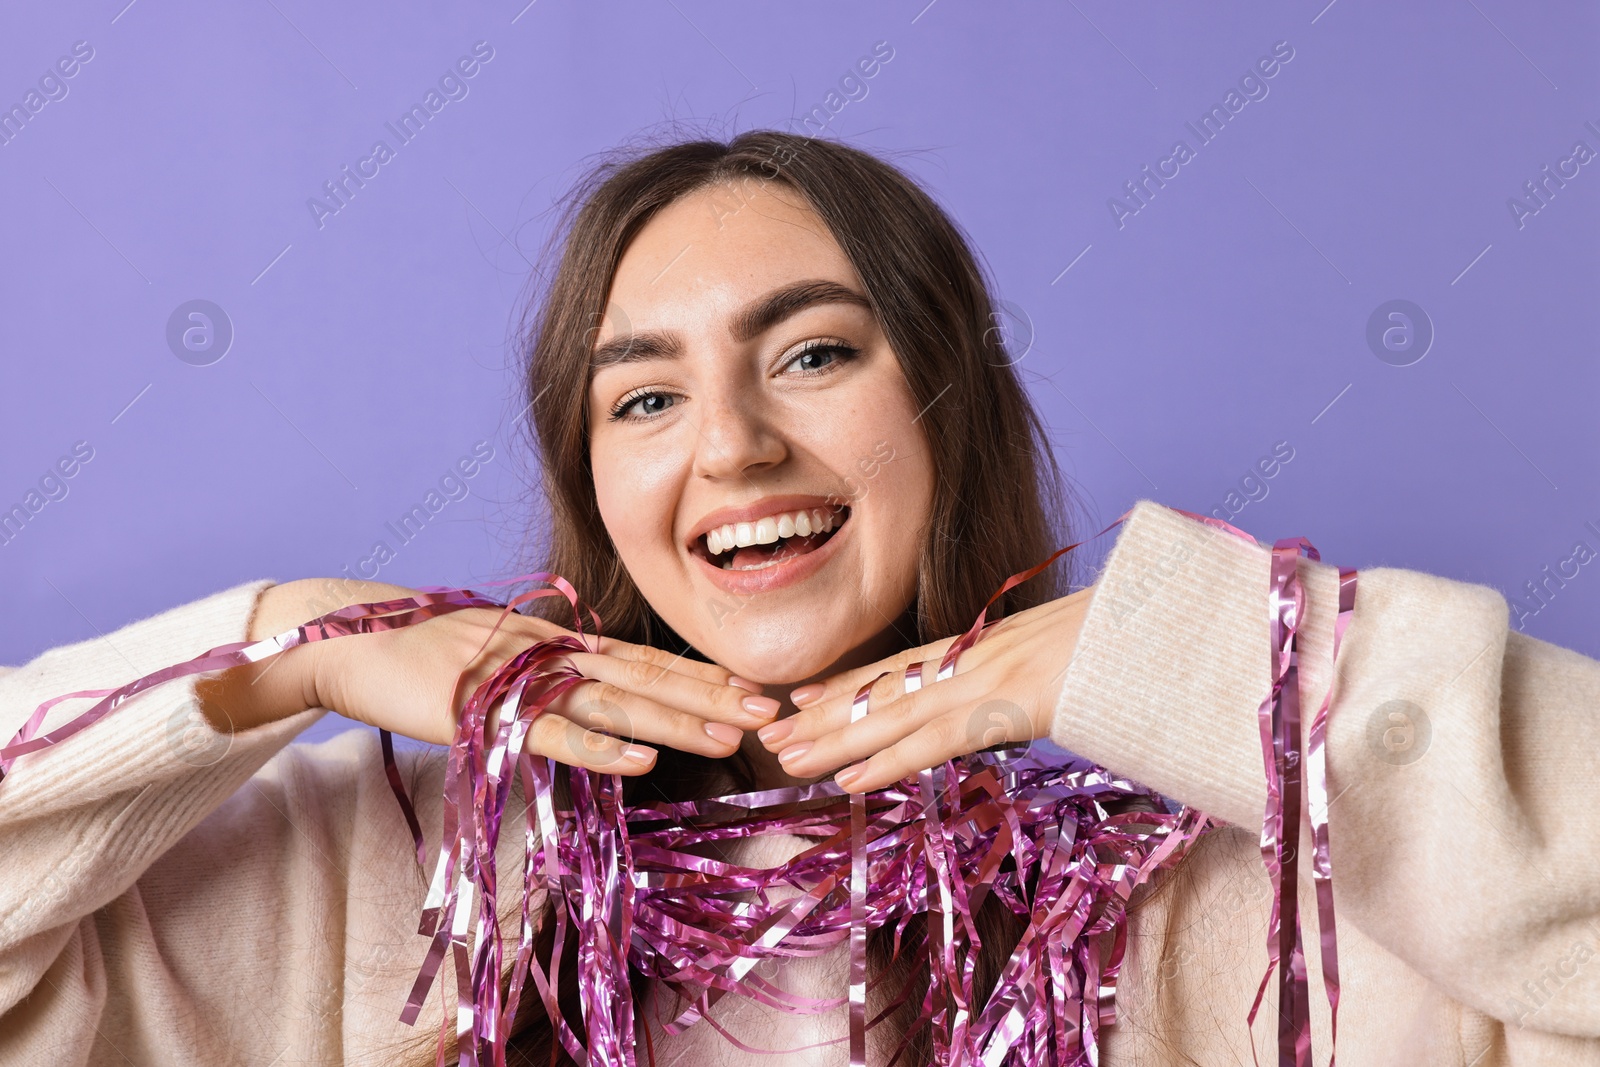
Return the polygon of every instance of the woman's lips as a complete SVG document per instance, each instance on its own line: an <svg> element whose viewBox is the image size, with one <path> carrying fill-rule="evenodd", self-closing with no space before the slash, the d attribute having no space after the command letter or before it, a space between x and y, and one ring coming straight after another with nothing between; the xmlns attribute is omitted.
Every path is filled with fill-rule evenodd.
<svg viewBox="0 0 1600 1067"><path fill-rule="evenodd" d="M812 575L837 552L835 547L850 527L850 513L846 511L843 519L819 546L811 551L789 556L767 566L748 570L724 569L700 551L690 553L710 582L727 593L745 595L772 590L794 584Z"/></svg>

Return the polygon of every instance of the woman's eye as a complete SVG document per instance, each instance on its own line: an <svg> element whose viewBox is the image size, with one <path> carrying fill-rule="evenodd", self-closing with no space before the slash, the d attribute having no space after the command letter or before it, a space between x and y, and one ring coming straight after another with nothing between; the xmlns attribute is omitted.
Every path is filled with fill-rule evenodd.
<svg viewBox="0 0 1600 1067"><path fill-rule="evenodd" d="M615 420L654 418L673 404L675 398L670 394L656 392L650 392L626 397L612 410L610 418Z"/></svg>
<svg viewBox="0 0 1600 1067"><path fill-rule="evenodd" d="M826 370L835 365L844 362L858 354L858 350L850 346L841 344L818 344L806 348L791 359L785 366L799 368L802 372L813 373Z"/></svg>

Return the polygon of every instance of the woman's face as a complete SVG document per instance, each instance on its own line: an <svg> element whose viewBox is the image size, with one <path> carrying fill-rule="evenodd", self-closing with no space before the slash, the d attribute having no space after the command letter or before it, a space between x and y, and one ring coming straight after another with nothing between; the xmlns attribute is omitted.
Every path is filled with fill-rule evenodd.
<svg viewBox="0 0 1600 1067"><path fill-rule="evenodd" d="M626 248L611 287L604 323L595 333L588 405L591 456L599 508L622 562L651 606L684 640L735 674L763 684L794 684L887 655L897 644L889 628L914 600L921 541L930 515L934 474L914 399L846 255L802 196L786 186L754 181L737 190L721 186L685 196L657 213Z"/></svg>

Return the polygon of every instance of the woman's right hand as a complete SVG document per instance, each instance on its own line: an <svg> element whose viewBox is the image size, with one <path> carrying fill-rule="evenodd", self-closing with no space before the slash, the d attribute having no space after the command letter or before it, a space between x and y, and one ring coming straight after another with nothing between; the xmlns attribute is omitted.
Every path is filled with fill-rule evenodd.
<svg viewBox="0 0 1600 1067"><path fill-rule="evenodd" d="M204 709L218 729L237 729L323 706L352 719L433 744L451 744L462 708L474 690L509 659L537 641L572 632L546 620L510 613L494 632L501 610L470 607L379 633L355 634L298 646L260 663L231 668L199 685ZM531 723L522 751L607 773L639 774L653 766L656 753L646 742L713 757L727 756L738 748L744 731L772 722L780 704L721 667L672 655L660 649L602 637L598 653L572 652L564 656L586 679L564 693ZM305 580L267 588L251 624L250 640L258 640L292 628L337 606L415 596L417 591L384 583L339 581L341 605L315 599L328 584Z"/></svg>

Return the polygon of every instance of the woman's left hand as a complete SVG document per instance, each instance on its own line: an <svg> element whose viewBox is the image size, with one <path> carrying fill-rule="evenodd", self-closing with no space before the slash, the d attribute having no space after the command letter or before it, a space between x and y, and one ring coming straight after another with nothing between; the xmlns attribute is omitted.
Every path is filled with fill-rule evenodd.
<svg viewBox="0 0 1600 1067"><path fill-rule="evenodd" d="M953 675L942 681L935 680L941 659L956 637L945 638L796 689L790 696L800 711L757 732L768 749L776 752L788 775L810 778L861 759L865 762L838 772L834 779L849 792L871 791L956 757L1009 741L1030 741L1048 737L1060 689L1094 590L1092 586L994 622L957 660ZM868 714L852 724L850 707L859 688L881 674L871 690ZM907 666L922 662L922 688L909 693L903 688Z"/></svg>

